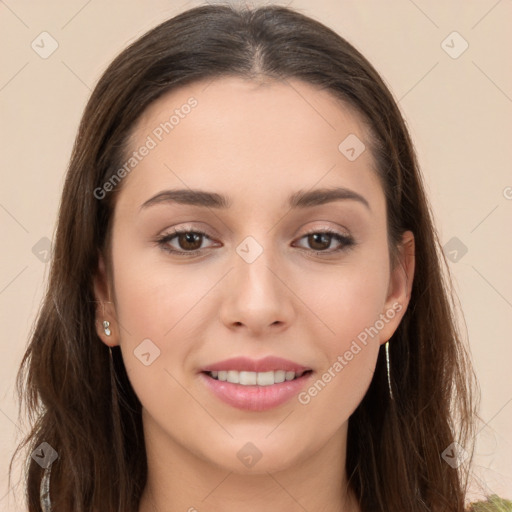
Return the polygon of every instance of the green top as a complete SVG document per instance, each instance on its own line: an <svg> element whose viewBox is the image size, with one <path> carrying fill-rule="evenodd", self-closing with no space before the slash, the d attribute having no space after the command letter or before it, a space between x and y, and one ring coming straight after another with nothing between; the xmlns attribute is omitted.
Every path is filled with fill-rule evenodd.
<svg viewBox="0 0 512 512"><path fill-rule="evenodd" d="M487 501L481 501L473 503L471 505L467 512L512 512L512 501L498 497L497 495L492 495L487 498Z"/></svg>

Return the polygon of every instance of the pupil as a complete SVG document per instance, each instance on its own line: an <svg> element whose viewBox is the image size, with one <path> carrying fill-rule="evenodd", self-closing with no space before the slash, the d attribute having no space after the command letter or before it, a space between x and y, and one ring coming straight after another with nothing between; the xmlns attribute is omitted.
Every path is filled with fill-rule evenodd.
<svg viewBox="0 0 512 512"><path fill-rule="evenodd" d="M324 238L324 241L323 247L317 247L315 248L317 249L326 248L325 245L328 247L329 245L329 236L331 235L318 233L310 235L310 244L311 242L311 238L313 241L312 246L317 243L320 238L320 245L322 246L322 244L321 239ZM326 242L325 240L326 238L327 240Z"/></svg>
<svg viewBox="0 0 512 512"><path fill-rule="evenodd" d="M183 235L185 239L185 245L194 244L194 241L198 242L196 241L202 236L196 233L185 233L187 234ZM193 249L196 247L192 247ZM186 247L189 248L191 247Z"/></svg>

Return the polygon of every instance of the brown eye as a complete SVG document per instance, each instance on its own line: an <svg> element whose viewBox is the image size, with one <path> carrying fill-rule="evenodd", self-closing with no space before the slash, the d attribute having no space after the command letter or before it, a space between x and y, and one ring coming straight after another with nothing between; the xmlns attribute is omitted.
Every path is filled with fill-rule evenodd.
<svg viewBox="0 0 512 512"><path fill-rule="evenodd" d="M325 233L316 233L307 235L308 242L312 249L322 251L329 248L333 235Z"/></svg>
<svg viewBox="0 0 512 512"><path fill-rule="evenodd" d="M210 237L205 233L201 231L195 231L188 229L181 230L175 230L171 233L164 235L156 240L157 244L161 246L166 251L177 255L188 256L192 256L202 251L202 242L206 239L210 240Z"/></svg>
<svg viewBox="0 0 512 512"><path fill-rule="evenodd" d="M180 248L184 250L196 250L200 249L202 238L202 234L194 232L184 232L186 233L181 233L177 235L177 240Z"/></svg>
<svg viewBox="0 0 512 512"><path fill-rule="evenodd" d="M348 235L343 235L335 231L328 230L326 231L319 231L308 233L301 238L306 239L309 250L319 253L332 254L347 249L355 244L354 239ZM333 249L329 247L334 239L339 245Z"/></svg>

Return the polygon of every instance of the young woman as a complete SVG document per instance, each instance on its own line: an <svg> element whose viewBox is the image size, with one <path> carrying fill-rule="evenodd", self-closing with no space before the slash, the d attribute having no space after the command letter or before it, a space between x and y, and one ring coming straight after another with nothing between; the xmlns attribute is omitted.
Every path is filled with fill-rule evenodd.
<svg viewBox="0 0 512 512"><path fill-rule="evenodd" d="M18 376L18 386L37 422L21 446L29 449L26 482L28 511L81 512L262 511L463 512L473 429L473 374L454 319L450 284L410 137L392 96L373 67L348 42L323 25L293 10L275 6L252 9L210 5L189 10L157 26L121 53L107 69L94 90L83 115L63 191L48 290Z"/></svg>

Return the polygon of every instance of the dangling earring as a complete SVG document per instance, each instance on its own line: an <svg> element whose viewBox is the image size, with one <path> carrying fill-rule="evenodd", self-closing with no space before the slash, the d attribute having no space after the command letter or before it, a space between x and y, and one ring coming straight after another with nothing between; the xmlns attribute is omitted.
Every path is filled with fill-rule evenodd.
<svg viewBox="0 0 512 512"><path fill-rule="evenodd" d="M389 391L390 397L393 401L395 399L394 398L391 386L390 369L389 347L389 339L385 344L386 360L387 372L387 376Z"/></svg>
<svg viewBox="0 0 512 512"><path fill-rule="evenodd" d="M45 468L42 480L40 486L40 504L43 512L51 512L50 487L51 464Z"/></svg>
<svg viewBox="0 0 512 512"><path fill-rule="evenodd" d="M111 335L111 331L109 327L110 327L110 322L105 320L103 321L103 325L104 331L106 336L110 336Z"/></svg>

